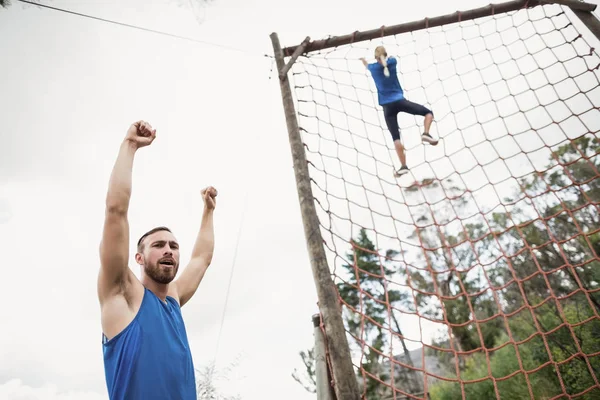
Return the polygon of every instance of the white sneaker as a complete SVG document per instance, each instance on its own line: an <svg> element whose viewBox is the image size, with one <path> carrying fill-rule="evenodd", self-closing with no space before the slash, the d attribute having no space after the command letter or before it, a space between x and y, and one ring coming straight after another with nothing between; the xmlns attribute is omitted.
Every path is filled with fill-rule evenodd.
<svg viewBox="0 0 600 400"><path fill-rule="evenodd" d="M438 144L439 141L434 139L429 133L424 133L421 135L422 141L422 142L430 144L434 146Z"/></svg>
<svg viewBox="0 0 600 400"><path fill-rule="evenodd" d="M401 168L395 171L394 175L397 177L403 176L409 172L409 170L407 166L402 166Z"/></svg>

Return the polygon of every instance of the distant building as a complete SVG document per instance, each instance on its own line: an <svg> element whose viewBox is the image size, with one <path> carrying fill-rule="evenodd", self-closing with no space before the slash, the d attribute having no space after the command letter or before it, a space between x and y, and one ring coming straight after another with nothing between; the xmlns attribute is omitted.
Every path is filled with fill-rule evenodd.
<svg viewBox="0 0 600 400"><path fill-rule="evenodd" d="M402 390L413 395L423 396L423 388L424 380L423 373L418 369L424 369L427 374L427 387L430 391L432 385L436 384L439 380L430 374L446 377L453 376L454 372L449 370L448 366L444 366L443 362L439 357L426 353L423 358L423 347L410 351L409 355L415 369L409 368L410 363L404 353L394 356L394 360L407 366L397 364L395 370L394 387ZM386 371L390 371L390 364L388 359L382 365L382 370ZM410 399L408 397L402 396L397 393L395 399L400 400ZM393 394L379 399L382 400L390 400L394 399ZM391 378L386 383L390 384ZM423 365L424 360L425 368Z"/></svg>

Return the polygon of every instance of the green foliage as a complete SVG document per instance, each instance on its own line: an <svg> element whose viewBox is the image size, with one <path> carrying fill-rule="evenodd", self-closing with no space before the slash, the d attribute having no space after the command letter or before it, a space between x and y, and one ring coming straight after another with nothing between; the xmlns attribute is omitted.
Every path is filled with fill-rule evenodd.
<svg viewBox="0 0 600 400"><path fill-rule="evenodd" d="M301 385L302 385L304 389L310 393L316 393L316 380L315 359L315 355L314 348L305 351L301 351L299 353L305 368L305 369L302 375L295 369L291 376Z"/></svg>
<svg viewBox="0 0 600 400"><path fill-rule="evenodd" d="M348 281L337 284L340 297L351 307L361 311L359 315L354 313L349 315L347 321L350 331L360 336L361 322L361 314L369 316L372 320L366 328L368 334L373 333L378 336L382 336L381 327L386 321L388 303L393 304L405 298L398 290L386 290L382 282L386 279L390 279L394 272L387 264L385 260L380 261L380 257L365 230L361 229L357 239L353 241L353 252L346 255L348 262L344 267ZM395 256L395 251L388 251L385 258L391 258Z"/></svg>
<svg viewBox="0 0 600 400"><path fill-rule="evenodd" d="M438 183L422 183L421 187L424 197L432 198L446 196L446 201L437 209L432 211L427 207L422 207L418 214L419 225L410 237L419 241L423 249L418 258L420 265L427 265L427 269L415 269L411 274L411 283L422 292L417 293L417 305L423 315L450 325L452 334L461 350L467 351L482 347L491 348L496 338L502 331L502 322L500 318L491 318L498 313L497 302L490 291L482 292L486 285L486 279L482 270L473 270L472 266L477 264L489 245L490 238L471 243L471 238L484 237L484 225L480 223L467 223L460 232L455 225L442 223L450 220L457 214L464 214L469 206L468 197L464 195L464 190L451 183L442 188ZM474 319L487 321L478 325L473 323ZM469 294L483 292L475 296ZM456 199L451 201L447 198Z"/></svg>
<svg viewBox="0 0 600 400"><path fill-rule="evenodd" d="M582 356L577 356L561 365L555 364L563 362L576 353L575 344L579 342L584 354L596 353L600 348L600 321L592 320L573 329L577 340L572 337L570 331L565 327L553 333L545 335L545 339L551 351L549 355L542 335L538 334L521 344L516 346L510 342L508 336L504 334L499 337L495 345L501 349L489 353L489 363L482 351L469 357L460 375L460 380L464 383L465 399L495 399L497 393L501 399L530 399L529 384L535 399L550 399L563 393L558 376L562 379L568 394L573 395L595 386L593 375L600 376L600 357L589 357L590 367ZM456 382L442 382L432 387L431 400L454 400L463 399L460 384ZM537 331L531 318L521 316L513 321L512 333L518 337L528 335ZM568 303L564 309L571 323L581 322L591 315L582 310L579 300ZM558 322L559 317L551 313L545 313L541 319L547 324ZM600 390L596 390L577 398L588 400L598 398ZM496 379L496 388L491 378ZM555 371L558 367L560 374Z"/></svg>
<svg viewBox="0 0 600 400"><path fill-rule="evenodd" d="M361 367L367 373L378 379L368 377L365 381L365 391L368 398L380 398L389 394L389 388L379 383L377 379L385 382L390 380L389 366L384 368L384 358L380 353L386 354L390 339L390 330L402 335L400 324L393 312L390 317L389 309L407 300L407 295L397 290L384 287L384 283L398 273L390 266L390 262L398 253L393 250L388 250L383 254L376 249L374 244L368 236L366 230L361 229L356 238L352 242L352 250L345 255L347 263L343 265L345 281L337 283L337 288L341 298L354 312L347 308L343 315L346 328L356 337L362 337L366 344ZM306 370L303 377L296 370L292 376L308 391L314 394L315 382L314 359L312 350L299 352ZM408 387L418 392L421 387L416 378L410 374L395 378L404 381ZM401 340L409 364L413 364L403 340ZM391 316L394 327L388 327L388 320Z"/></svg>
<svg viewBox="0 0 600 400"><path fill-rule="evenodd" d="M390 379L389 368L383 368L381 352L385 354L385 346L389 344L389 336L385 327L388 319L388 304L391 306L405 299L405 295L396 290L386 289L383 282L390 279L395 272L388 264L388 260L396 255L396 251L388 250L383 258L380 254L364 229L361 229L356 239L352 242L353 250L345 255L348 263L343 266L347 281L336 284L340 296L347 305L358 312L346 311L344 317L348 330L356 337L364 336L366 344L362 367L367 372L385 382ZM368 397L374 398L387 395L387 388L374 379L366 379L366 392Z"/></svg>
<svg viewBox="0 0 600 400"><path fill-rule="evenodd" d="M495 399L497 392L501 398L512 399L525 399L530 398L527 380L522 372L512 375L516 371L520 371L519 364L514 346L508 345L494 352L490 357L489 363L484 354L477 353L469 358L464 369L460 375L460 380L464 383L465 399ZM460 384L456 382L443 382L433 387L430 394L432 400L455 400L463 398ZM555 381L544 378L532 381L532 391L539 399L552 397L558 390ZM531 362L531 352L526 349L518 351L522 363ZM498 338L498 343L506 343L508 337L504 335ZM494 382L490 377L489 370L493 371L491 376L496 380L494 388ZM509 376L508 379L498 380Z"/></svg>
<svg viewBox="0 0 600 400"><path fill-rule="evenodd" d="M212 362L196 370L196 376L197 398L199 400L241 400L240 395L225 395L220 389L217 380L230 381L232 378L230 374L237 365L237 362L231 363L228 367L221 369L217 369L216 364Z"/></svg>
<svg viewBox="0 0 600 400"><path fill-rule="evenodd" d="M600 168L597 155L600 150L598 139L583 137L558 148L552 155L553 163L546 172L521 180L521 191L513 196L515 206L508 212L498 212L493 215L490 232L481 232L480 258L495 260L487 269L502 307L512 340L503 329L499 329L491 348L504 347L488 353L489 360L481 350L466 358L459 376L467 399L491 398L528 399L532 393L535 399L546 399L565 394L573 396L595 387L594 377L600 376L600 356L587 356L600 351L600 294L597 290L600 286L600 235L595 231L600 225L597 207L590 205L600 200L600 180L597 172ZM440 382L432 388L431 398L435 400L463 399L459 382ZM454 333L466 350L474 344L469 337L454 329ZM577 398L589 400L600 398L600 389L596 388ZM471 290L477 291L479 282L475 282ZM473 316L461 315L462 320ZM446 359L442 362L450 363L452 359Z"/></svg>
<svg viewBox="0 0 600 400"><path fill-rule="evenodd" d="M585 400L600 398L600 389L594 387L600 374L600 356L590 356L600 350L600 241L598 204L600 200L600 143L597 138L582 137L554 150L547 171L523 178L517 191L505 202L506 206L482 217L479 211L472 212L473 201L468 192L450 182L423 181L406 189L407 196L423 196L427 201L411 202L426 205L412 209L415 228L410 237L419 244L420 250L412 254L414 260L408 276L392 267L391 260L399 253L389 250L384 255L376 249L365 230L360 231L343 267L346 281L336 284L341 297L357 313L345 311L344 318L349 332L366 340L362 368L385 382L389 377L389 368L382 368L382 354L389 343L389 329L401 331L396 316L392 315L397 327L389 327L388 304L415 308L418 313L450 327L432 345L444 348L468 353L458 357L459 372L456 377L456 356L454 352L429 351L449 373L446 378L457 381L439 381L429 386L432 400L464 399L482 399L548 399L563 395ZM416 305L402 292L384 288L385 280L408 280L416 290ZM366 398L385 398L389 393L386 386L373 379L366 379Z"/></svg>

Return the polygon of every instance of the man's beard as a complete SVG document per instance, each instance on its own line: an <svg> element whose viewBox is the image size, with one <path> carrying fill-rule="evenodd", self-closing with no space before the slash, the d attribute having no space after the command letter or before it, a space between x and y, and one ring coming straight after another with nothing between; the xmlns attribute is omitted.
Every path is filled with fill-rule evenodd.
<svg viewBox="0 0 600 400"><path fill-rule="evenodd" d="M165 268L160 266L158 262L150 266L145 266L145 271L146 275L156 282L162 284L169 284L175 277L177 273L178 269L178 263L171 268Z"/></svg>

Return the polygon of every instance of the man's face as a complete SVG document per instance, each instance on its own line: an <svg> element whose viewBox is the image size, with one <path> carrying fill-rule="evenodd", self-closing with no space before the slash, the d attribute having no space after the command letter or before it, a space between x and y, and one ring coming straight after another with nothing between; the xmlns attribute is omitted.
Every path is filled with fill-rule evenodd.
<svg viewBox="0 0 600 400"><path fill-rule="evenodd" d="M178 271L180 254L179 250L179 246L173 234L167 231L158 231L145 238L143 242L144 246L142 253L135 256L138 263L143 266L145 274L157 283L166 284L170 283L175 277Z"/></svg>

